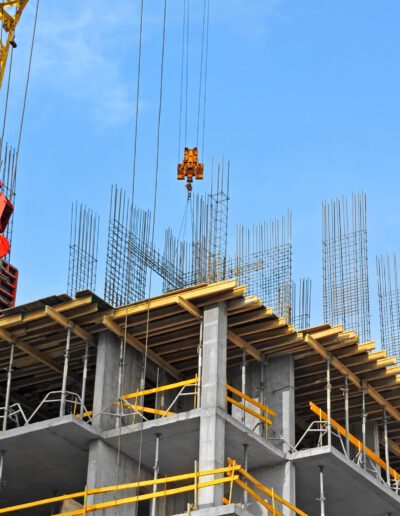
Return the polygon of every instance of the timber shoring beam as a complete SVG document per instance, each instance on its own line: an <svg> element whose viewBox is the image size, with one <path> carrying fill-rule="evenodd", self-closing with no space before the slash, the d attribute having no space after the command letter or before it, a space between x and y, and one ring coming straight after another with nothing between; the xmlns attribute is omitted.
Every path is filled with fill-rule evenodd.
<svg viewBox="0 0 400 516"><path fill-rule="evenodd" d="M83 340L89 342L93 342L93 338L92 335L71 320L55 310L51 306L46 306L45 309L46 314L55 322L67 329L70 328L72 333Z"/></svg>
<svg viewBox="0 0 400 516"><path fill-rule="evenodd" d="M343 376L347 376L350 381L360 390L363 386L363 381L339 360L326 350L324 346L310 335L306 335L305 340L309 346L326 360L329 360L332 366L338 370ZM389 402L373 387L367 382L365 382L365 392L390 414L396 421L400 422L400 412Z"/></svg>
<svg viewBox="0 0 400 516"><path fill-rule="evenodd" d="M110 318L111 317L105 316L103 318L103 325L111 331L116 335L121 338L126 338L126 342L133 347L142 353L145 353L147 347L142 342L131 334L127 332ZM174 367L149 348L147 348L147 354L150 359L156 364L173 376L174 378L179 379L181 378L179 371Z"/></svg>
<svg viewBox="0 0 400 516"><path fill-rule="evenodd" d="M16 347L30 356L58 373L63 374L63 368L57 364L54 360L41 351L36 349L28 343L24 342L16 337L10 332L4 328L0 328L0 339L11 344L15 344Z"/></svg>

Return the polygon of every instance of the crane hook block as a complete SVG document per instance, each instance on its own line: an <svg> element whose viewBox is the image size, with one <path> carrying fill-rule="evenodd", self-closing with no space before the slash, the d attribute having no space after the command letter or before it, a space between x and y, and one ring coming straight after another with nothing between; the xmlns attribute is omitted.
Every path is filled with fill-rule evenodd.
<svg viewBox="0 0 400 516"><path fill-rule="evenodd" d="M204 164L199 163L198 155L198 151L197 147L190 149L186 147L184 154L184 158L181 164L178 164L177 171L177 180L183 180L187 177L187 182L186 187L189 193L192 189L193 178L199 180L203 179Z"/></svg>

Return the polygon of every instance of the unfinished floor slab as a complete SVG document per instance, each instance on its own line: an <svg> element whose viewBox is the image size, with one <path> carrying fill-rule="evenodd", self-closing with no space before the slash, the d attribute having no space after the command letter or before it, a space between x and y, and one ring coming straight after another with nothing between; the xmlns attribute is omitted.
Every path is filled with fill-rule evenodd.
<svg viewBox="0 0 400 516"><path fill-rule="evenodd" d="M380 516L385 515L400 516L400 498L393 491L374 476L349 460L343 454L333 447L324 446L295 452L291 457L294 462L296 471L296 503L310 516L317 516L321 514L319 498L320 498L319 483L320 466L323 466L326 514L330 516L342 516L347 513L356 516Z"/></svg>
<svg viewBox="0 0 400 516"><path fill-rule="evenodd" d="M62 417L35 423L22 427L10 430L0 435L0 450L5 451L4 462L4 484L1 492L0 507L4 507L80 490L85 486L86 481L89 443L98 436L97 432L88 424L79 420L72 415ZM38 510L33 509L29 511L30 516L43 515L43 508Z"/></svg>

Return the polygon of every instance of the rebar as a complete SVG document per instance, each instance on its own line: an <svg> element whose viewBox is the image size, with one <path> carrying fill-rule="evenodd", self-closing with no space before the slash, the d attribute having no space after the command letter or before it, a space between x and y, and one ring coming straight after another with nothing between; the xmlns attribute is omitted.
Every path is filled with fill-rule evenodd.
<svg viewBox="0 0 400 516"><path fill-rule="evenodd" d="M73 297L78 291L87 290L95 291L96 283L98 256L99 216L93 211L82 204L74 203L71 210L69 257L67 292Z"/></svg>
<svg viewBox="0 0 400 516"><path fill-rule="evenodd" d="M395 254L391 258L388 254L387 256L377 256L376 261L380 322L382 348L387 351L389 356L395 356L400 359L400 296L397 267L397 258Z"/></svg>
<svg viewBox="0 0 400 516"><path fill-rule="evenodd" d="M329 203L325 202L322 206L322 244L323 266L323 310L324 322L335 325L342 324L346 329L350 329L358 333L361 342L370 340L370 312L367 243L367 227L366 196L363 192L352 195L350 210L347 198L333 200Z"/></svg>
<svg viewBox="0 0 400 516"><path fill-rule="evenodd" d="M305 329L310 327L311 311L311 279L307 278L305 279L300 279L298 283L293 282L292 287L291 316L290 323L294 325L298 329Z"/></svg>

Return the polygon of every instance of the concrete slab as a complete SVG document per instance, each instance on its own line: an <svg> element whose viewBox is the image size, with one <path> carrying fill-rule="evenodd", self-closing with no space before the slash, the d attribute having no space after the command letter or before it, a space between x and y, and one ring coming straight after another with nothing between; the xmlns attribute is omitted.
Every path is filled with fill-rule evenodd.
<svg viewBox="0 0 400 516"><path fill-rule="evenodd" d="M1 492L0 501L0 508L75 491L83 488L86 482L89 443L98 436L91 426L78 420L72 415L48 420L0 433L0 449L5 451L3 479L6 483ZM36 511L31 509L28 513L32 516L48 514L52 511L43 509Z"/></svg>
<svg viewBox="0 0 400 516"><path fill-rule="evenodd" d="M193 516L251 516L251 514L246 510L235 504L226 505L212 508L201 509L196 511L192 511L189 513ZM187 516L188 512L182 514L174 516Z"/></svg>
<svg viewBox="0 0 400 516"><path fill-rule="evenodd" d="M198 457L200 418L201 411L208 409L195 409L165 418L148 421L141 424L130 425L123 427L119 430L110 430L102 433L103 440L115 447L119 445L122 452L137 461L139 460L140 447L142 464L146 467L151 469L154 464L156 433L161 433L160 446L160 470L162 474L170 475L185 473L193 470L194 462ZM230 415L221 410L220 412L226 423L226 454L240 462L244 455L238 456L238 451L243 452L243 444L248 444L248 464L251 469L263 466L273 465L284 461L282 452L273 445L260 437Z"/></svg>
<svg viewBox="0 0 400 516"><path fill-rule="evenodd" d="M320 516L319 489L319 466L324 466L324 485L326 501L326 513L330 516L342 516L347 513L356 516L380 516L388 514L395 516L400 516L400 497L393 492L390 488L349 460L338 449L325 447L302 450L291 455L296 471L296 500L299 507L311 516Z"/></svg>

